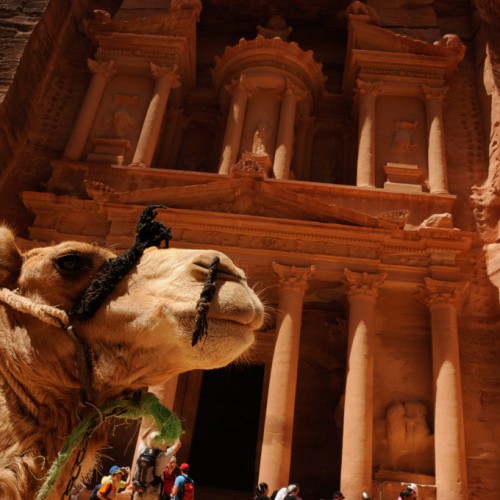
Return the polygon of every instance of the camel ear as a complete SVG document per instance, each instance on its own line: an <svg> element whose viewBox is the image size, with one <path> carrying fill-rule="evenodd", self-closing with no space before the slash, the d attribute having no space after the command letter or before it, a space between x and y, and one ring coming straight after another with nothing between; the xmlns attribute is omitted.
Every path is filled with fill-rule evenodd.
<svg viewBox="0 0 500 500"><path fill-rule="evenodd" d="M22 256L15 242L14 235L8 227L0 225L0 287L15 288L22 264Z"/></svg>

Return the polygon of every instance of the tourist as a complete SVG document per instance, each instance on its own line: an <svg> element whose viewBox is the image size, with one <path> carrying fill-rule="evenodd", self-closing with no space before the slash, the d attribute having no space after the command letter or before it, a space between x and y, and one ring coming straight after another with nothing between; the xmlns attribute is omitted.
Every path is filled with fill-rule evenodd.
<svg viewBox="0 0 500 500"><path fill-rule="evenodd" d="M271 500L283 500L285 497L287 493L287 488L286 486L272 493Z"/></svg>
<svg viewBox="0 0 500 500"><path fill-rule="evenodd" d="M255 491L255 495L254 500L270 500L269 495L268 497L269 488L267 483L262 482L257 485Z"/></svg>
<svg viewBox="0 0 500 500"><path fill-rule="evenodd" d="M119 489L119 484L121 483L124 476L124 472L120 469L115 471L111 476L112 480L111 482L107 481L103 483L101 487L97 493L97 498L100 500L111 500L115 498Z"/></svg>
<svg viewBox="0 0 500 500"><path fill-rule="evenodd" d="M284 500L303 500L298 495L298 494L300 490L299 484L295 483L290 485L289 485L287 489L287 493L285 497L284 496Z"/></svg>
<svg viewBox="0 0 500 500"><path fill-rule="evenodd" d="M417 497L418 499L418 488L417 484L413 483L412 483L408 485L408 489L410 489L414 492L414 496L412 498L416 499Z"/></svg>
<svg viewBox="0 0 500 500"><path fill-rule="evenodd" d="M186 463L182 463L180 467L181 474L176 478L171 494L171 499L178 500L192 500L194 496L194 482L189 475L189 465Z"/></svg>
<svg viewBox="0 0 500 500"><path fill-rule="evenodd" d="M292 492L296 488L296 484L295 483L291 483L286 487L280 489L277 494L275 498L275 500L284 500L288 494Z"/></svg>
<svg viewBox="0 0 500 500"><path fill-rule="evenodd" d="M145 443L139 447L139 455L137 459L133 476L133 480L139 482L142 490L142 494L141 498L145 500L159 500L162 490L162 475L170 460L170 459L181 446L180 440L177 440L174 445L165 450L166 445L159 444L155 439L157 432L150 432L149 428L142 436ZM140 498L137 493L133 498Z"/></svg>
<svg viewBox="0 0 500 500"><path fill-rule="evenodd" d="M130 467L120 467L114 464L109 470L109 475L103 476L100 484L102 485L108 482L112 482L112 476L117 472L121 472L123 476L122 480L117 484L117 490L118 492L128 487L131 481L130 472Z"/></svg>
<svg viewBox="0 0 500 500"><path fill-rule="evenodd" d="M400 493L406 492L408 498L415 500L417 499L418 486L414 483L413 483L409 485ZM406 497L401 497L401 493L398 499L399 500L401 500Z"/></svg>
<svg viewBox="0 0 500 500"><path fill-rule="evenodd" d="M161 500L169 500L176 479L179 474L177 467L177 460L175 455L172 455L166 467L163 472L162 476L163 484Z"/></svg>
<svg viewBox="0 0 500 500"><path fill-rule="evenodd" d="M416 495L415 491L410 488L407 488L402 491L401 492L398 500L401 499L401 500L408 499L412 499L416 498Z"/></svg>

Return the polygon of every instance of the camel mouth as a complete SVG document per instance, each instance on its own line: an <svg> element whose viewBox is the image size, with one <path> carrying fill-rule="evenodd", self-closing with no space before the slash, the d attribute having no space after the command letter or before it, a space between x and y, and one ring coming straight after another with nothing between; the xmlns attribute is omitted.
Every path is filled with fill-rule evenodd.
<svg viewBox="0 0 500 500"><path fill-rule="evenodd" d="M253 333L257 330L260 323L257 315L255 315L253 319L248 321L234 316L230 317L219 315L211 315L209 314L207 318L208 326L208 336L212 331L221 332L228 332L230 335L239 336L240 334ZM196 317L191 315L180 318L180 322L186 331L192 331Z"/></svg>
<svg viewBox="0 0 500 500"><path fill-rule="evenodd" d="M245 342L253 342L255 334L255 330L251 324L239 322L231 319L208 317L208 326L207 339L222 337L228 339L232 339L238 342L244 341Z"/></svg>

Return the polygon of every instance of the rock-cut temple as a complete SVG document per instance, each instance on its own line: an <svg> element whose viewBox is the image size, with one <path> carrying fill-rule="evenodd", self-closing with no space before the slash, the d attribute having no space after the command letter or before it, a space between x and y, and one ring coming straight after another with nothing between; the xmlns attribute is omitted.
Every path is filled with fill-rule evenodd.
<svg viewBox="0 0 500 500"><path fill-rule="evenodd" d="M160 218L173 228L173 246L188 248L213 248L227 253L245 272L268 306L268 319L246 361L222 370L186 373L153 390L182 417L185 430L179 459L190 463L200 500L250 499L254 484L265 480L272 491L292 481L300 483L303 498L328 498L339 488L349 500L359 499L365 490L375 499L395 499L406 483L419 484L419 499L457 500L498 498L500 487L500 228L500 6L493 0L340 1L328 0L38 0L31 2L5 2L0 10L2 53L0 64L0 216L16 228L24 248L73 239L104 244L120 251L131 246L136 219L147 203L169 206ZM129 443L137 429L120 430L108 455L132 458Z"/></svg>

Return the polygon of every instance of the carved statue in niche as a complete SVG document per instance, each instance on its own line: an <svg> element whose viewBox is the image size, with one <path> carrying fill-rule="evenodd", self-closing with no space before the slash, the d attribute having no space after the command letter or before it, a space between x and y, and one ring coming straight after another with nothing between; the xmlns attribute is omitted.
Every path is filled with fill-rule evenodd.
<svg viewBox="0 0 500 500"><path fill-rule="evenodd" d="M398 402L390 405L386 412L385 418L375 423L375 460L378 466L386 469L432 474L433 470L434 439L427 421L428 413L426 405L419 401L409 401L402 403Z"/></svg>
<svg viewBox="0 0 500 500"><path fill-rule="evenodd" d="M273 131L272 126L269 120L264 120L259 122L254 132L252 142L252 153L260 155L270 154L270 147L272 135Z"/></svg>
<svg viewBox="0 0 500 500"><path fill-rule="evenodd" d="M105 121L112 137L122 139L129 139L130 141L133 132L136 127L137 123L133 116L133 108L137 106L139 100L139 96L129 96L116 94L113 99L112 115Z"/></svg>
<svg viewBox="0 0 500 500"><path fill-rule="evenodd" d="M390 141L390 151L403 155L407 155L418 148L415 136L415 131L420 122L416 121L409 121L397 120L395 123L395 130L392 135Z"/></svg>

